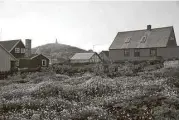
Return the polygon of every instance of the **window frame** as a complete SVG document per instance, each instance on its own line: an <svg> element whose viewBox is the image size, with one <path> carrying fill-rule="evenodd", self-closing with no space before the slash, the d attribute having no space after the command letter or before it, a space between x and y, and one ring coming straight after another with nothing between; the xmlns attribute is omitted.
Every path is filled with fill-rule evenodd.
<svg viewBox="0 0 179 120"><path fill-rule="evenodd" d="M43 59L42 59L42 66L47 66L47 60ZM45 61L45 64L43 64L44 63Z"/></svg>
<svg viewBox="0 0 179 120"><path fill-rule="evenodd" d="M124 49L124 57L129 57L130 55L130 50L128 49Z"/></svg>
<svg viewBox="0 0 179 120"><path fill-rule="evenodd" d="M127 37L125 41L125 43L130 43L131 39L131 37Z"/></svg>
<svg viewBox="0 0 179 120"><path fill-rule="evenodd" d="M16 66L19 67L20 63L19 65L19 60L16 61Z"/></svg>
<svg viewBox="0 0 179 120"><path fill-rule="evenodd" d="M140 49L134 49L134 57L140 57Z"/></svg>
<svg viewBox="0 0 179 120"><path fill-rule="evenodd" d="M20 48L15 48L15 53L20 53L21 52Z"/></svg>
<svg viewBox="0 0 179 120"><path fill-rule="evenodd" d="M140 39L140 43L145 43L147 38L147 36L142 36L141 41Z"/></svg>
<svg viewBox="0 0 179 120"><path fill-rule="evenodd" d="M157 49L155 48L151 48L150 51L150 56L157 56ZM155 51L155 54L152 54L152 51Z"/></svg>
<svg viewBox="0 0 179 120"><path fill-rule="evenodd" d="M26 49L25 48L21 48L21 53L24 53L26 52ZM23 51L24 52L22 52L22 51Z"/></svg>

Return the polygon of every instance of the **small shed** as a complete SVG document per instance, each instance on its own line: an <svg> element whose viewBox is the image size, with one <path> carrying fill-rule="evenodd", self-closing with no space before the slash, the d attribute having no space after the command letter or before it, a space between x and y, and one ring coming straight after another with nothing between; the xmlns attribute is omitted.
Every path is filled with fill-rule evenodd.
<svg viewBox="0 0 179 120"><path fill-rule="evenodd" d="M19 68L31 68L44 67L48 67L49 65L49 59L45 56L41 54L34 54L32 55L28 58L23 58L19 60Z"/></svg>
<svg viewBox="0 0 179 120"><path fill-rule="evenodd" d="M98 54L94 52L89 52L91 53L77 53L73 56L72 57L70 60L71 63L97 63L101 62L101 60Z"/></svg>

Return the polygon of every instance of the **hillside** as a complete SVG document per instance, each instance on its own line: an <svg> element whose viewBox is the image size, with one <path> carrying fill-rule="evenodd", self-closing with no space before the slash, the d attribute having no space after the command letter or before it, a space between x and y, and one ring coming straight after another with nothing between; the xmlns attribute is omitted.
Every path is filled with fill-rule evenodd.
<svg viewBox="0 0 179 120"><path fill-rule="evenodd" d="M63 44L49 43L51 44L47 44L40 46L37 47L32 49L32 53L38 52L36 53L41 53L47 56L51 56L54 59L62 60L62 59L66 60L71 57L74 53L82 52L86 52L85 50L72 46Z"/></svg>

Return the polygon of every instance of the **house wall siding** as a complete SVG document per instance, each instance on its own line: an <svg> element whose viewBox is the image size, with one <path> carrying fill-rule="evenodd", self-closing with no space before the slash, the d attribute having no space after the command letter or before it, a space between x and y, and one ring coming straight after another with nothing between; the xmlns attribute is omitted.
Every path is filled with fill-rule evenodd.
<svg viewBox="0 0 179 120"><path fill-rule="evenodd" d="M101 61L98 55L95 54L91 57L90 62L93 63L97 63Z"/></svg>
<svg viewBox="0 0 179 120"><path fill-rule="evenodd" d="M109 58L104 54L106 53L101 52L99 55L102 60L102 61L106 61L106 62L110 61Z"/></svg>
<svg viewBox="0 0 179 120"><path fill-rule="evenodd" d="M43 67L48 67L49 65L49 59L48 59L42 55L40 55L38 56L33 59L21 59L19 60L19 64L20 66L18 67L23 68L36 68L40 66ZM44 60L46 60L46 66L42 66L42 60L46 59Z"/></svg>
<svg viewBox="0 0 179 120"><path fill-rule="evenodd" d="M158 56L161 56L165 59L178 58L179 58L179 47L169 47L167 48L157 48L157 52Z"/></svg>
<svg viewBox="0 0 179 120"><path fill-rule="evenodd" d="M71 60L71 63L89 63L90 61L89 60L77 59L75 60Z"/></svg>
<svg viewBox="0 0 179 120"><path fill-rule="evenodd" d="M0 46L0 69L1 73L3 71L10 71L11 67L11 61L13 60L14 61L10 55L2 48Z"/></svg>
<svg viewBox="0 0 179 120"><path fill-rule="evenodd" d="M119 50L119 49L117 50L110 50L109 53L110 58L114 63L114 61L127 60L147 60L155 58L151 56L150 55L150 49L140 49L140 57L134 57L134 49L130 49L130 56L126 57L125 55L124 57L124 50ZM179 58L179 47L167 47L165 48L157 48L157 56L160 56L164 58L165 59L175 58Z"/></svg>
<svg viewBox="0 0 179 120"><path fill-rule="evenodd" d="M174 30L172 30L168 40L167 46L170 47L176 47L177 45L176 39L175 35Z"/></svg>
<svg viewBox="0 0 179 120"><path fill-rule="evenodd" d="M124 50L121 50L117 49L119 50L110 50L109 52L109 56L112 61L128 60L146 60L151 58L150 55L150 49L139 49L140 51L140 57L134 57L134 49L129 49L130 53L129 56L124 56Z"/></svg>
<svg viewBox="0 0 179 120"><path fill-rule="evenodd" d="M19 68L29 68L31 66L30 61L30 59L19 59Z"/></svg>
<svg viewBox="0 0 179 120"><path fill-rule="evenodd" d="M28 67L35 68L40 66L43 67L48 67L49 65L49 59L43 56L44 55L40 55L36 57L30 61L30 66ZM45 59L46 61L46 66L42 66L42 60Z"/></svg>

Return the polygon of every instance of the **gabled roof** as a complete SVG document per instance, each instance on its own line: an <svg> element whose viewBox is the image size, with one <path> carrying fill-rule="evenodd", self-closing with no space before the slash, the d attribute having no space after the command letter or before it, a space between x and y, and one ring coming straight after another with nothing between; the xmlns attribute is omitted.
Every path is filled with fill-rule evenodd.
<svg viewBox="0 0 179 120"><path fill-rule="evenodd" d="M122 32L118 32L118 33L115 38L109 49L119 49L136 48L144 48L161 47L166 47L171 33L173 29L173 27L171 26L167 27L157 28L149 30L146 29L142 30L128 31ZM141 42L141 40L143 36L146 36L146 38L145 42ZM127 41L128 38L130 38L130 41Z"/></svg>
<svg viewBox="0 0 179 120"><path fill-rule="evenodd" d="M91 53L77 53L70 59L73 60L87 60L91 58L94 54L97 54L93 52L89 52Z"/></svg>
<svg viewBox="0 0 179 120"><path fill-rule="evenodd" d="M41 55L47 58L48 60L49 58L48 57L42 54L33 54L28 58L33 59L39 56L40 55Z"/></svg>
<svg viewBox="0 0 179 120"><path fill-rule="evenodd" d="M0 46L5 52L11 56L12 60L16 61L17 59L9 52L0 44Z"/></svg>
<svg viewBox="0 0 179 120"><path fill-rule="evenodd" d="M28 57L31 59L36 57L40 54L32 54Z"/></svg>
<svg viewBox="0 0 179 120"><path fill-rule="evenodd" d="M4 41L0 41L0 44L8 51L10 51L15 47L16 43L17 45L20 40L21 42L21 39L16 39L18 40L12 40Z"/></svg>
<svg viewBox="0 0 179 120"><path fill-rule="evenodd" d="M104 53L108 58L109 56L109 51L103 51L100 53Z"/></svg>

